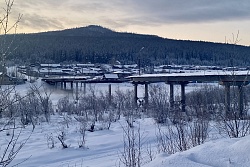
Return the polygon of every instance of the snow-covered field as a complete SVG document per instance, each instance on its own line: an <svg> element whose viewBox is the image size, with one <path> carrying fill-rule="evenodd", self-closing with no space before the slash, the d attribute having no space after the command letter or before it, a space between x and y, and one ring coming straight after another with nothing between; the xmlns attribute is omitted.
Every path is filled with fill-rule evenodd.
<svg viewBox="0 0 250 167"><path fill-rule="evenodd" d="M29 138L27 142L13 161L10 166L17 164L18 167L109 167L113 166L115 167L122 166L121 162L123 149L123 128L127 124L124 118L116 122L112 123L109 130L100 130L92 132L87 131L86 136L85 148L79 148L80 135L77 133L79 126L75 120L70 121L68 128L64 126L60 122L64 121L63 116L55 115L50 119L52 119L50 124L45 122L38 124L32 133L32 126L27 126L21 134L20 139L23 140ZM157 150L156 134L157 126L153 119L144 117L140 119L136 119L134 124L135 128L140 126L140 132L143 137L143 144L142 148L144 149L142 157L143 166L150 167L250 167L250 136L237 139L231 139L217 134L215 129L210 130L213 134L205 144L195 147L189 150L171 155L167 155L166 153L159 153ZM67 95L72 95L72 91L67 91L56 89L50 86L46 85L52 92L51 98L56 105L58 99ZM56 137L63 127L66 134L66 138L65 142L70 147L63 149L59 141ZM112 92L118 89L123 90L133 90L133 85L129 83L125 83L121 84L112 84ZM11 136L4 135L0 137L0 150L6 146L7 139ZM97 84L92 86L97 90L108 91L108 84ZM17 86L17 90L24 95L30 85L26 84ZM191 84L186 88L188 92L200 86L199 84ZM149 145L152 149L153 162L150 159L146 150ZM55 142L55 148L49 148L48 146L50 136ZM144 91L142 85L139 88L139 96L143 96Z"/></svg>
<svg viewBox="0 0 250 167"><path fill-rule="evenodd" d="M123 150L123 133L122 126L126 125L123 119L120 121L112 124L110 130L106 130L91 132L87 132L86 141L86 148L78 148L78 143L79 137L76 132L76 128L77 126L72 123L67 130L67 138L66 143L69 144L69 148L63 149L59 142L56 141L55 148L52 149L48 148L47 141L47 136L50 135L56 136L58 125L44 123L37 126L34 132L31 133L31 127L27 127L20 138L24 139L31 134L30 138L24 147L20 152L12 164L14 164L25 161L17 166L22 167L104 167L119 166L120 162L121 154ZM143 148L150 144L153 150L154 161L150 161L148 156L145 152L143 160L145 167L216 167L249 167L250 163L250 154L249 150L250 144L250 136L238 139L232 139L219 137L207 142L204 144L193 148L187 151L170 155L163 153L158 154L156 147L156 135L155 137L156 126L153 120L149 118L137 120L135 124L137 127L140 124L142 135L143 133L145 146ZM4 144L4 139L8 136L3 136L0 144ZM55 116L54 119L58 119Z"/></svg>

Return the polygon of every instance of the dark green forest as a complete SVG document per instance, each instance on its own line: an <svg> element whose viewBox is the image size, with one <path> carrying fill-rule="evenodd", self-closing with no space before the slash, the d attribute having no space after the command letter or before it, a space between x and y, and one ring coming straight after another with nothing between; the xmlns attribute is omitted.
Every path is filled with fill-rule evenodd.
<svg viewBox="0 0 250 167"><path fill-rule="evenodd" d="M64 62L95 63L112 63L116 61L119 61L124 64L131 64L140 62L142 66L146 66L166 64L179 64L202 65L238 66L248 66L250 62L250 47L237 45L217 43L198 41L176 40L163 38L151 35L142 35L130 33L124 33L116 32L100 26L90 26L86 27L76 28L59 31L45 32L41 33L8 35L0 40L5 39L5 43L13 43L10 45L6 45L5 48L11 46L10 50L12 51L8 58L10 60L21 63L60 63Z"/></svg>

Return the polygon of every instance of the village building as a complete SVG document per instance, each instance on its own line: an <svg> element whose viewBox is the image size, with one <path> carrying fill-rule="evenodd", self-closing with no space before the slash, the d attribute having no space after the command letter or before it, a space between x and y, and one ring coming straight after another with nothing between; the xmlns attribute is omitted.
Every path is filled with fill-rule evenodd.
<svg viewBox="0 0 250 167"><path fill-rule="evenodd" d="M40 68L60 68L63 66L60 64L40 64Z"/></svg>
<svg viewBox="0 0 250 167"><path fill-rule="evenodd" d="M24 84L27 79L23 79L9 76L10 75L4 74L1 72L0 75L0 85L13 85Z"/></svg>
<svg viewBox="0 0 250 167"><path fill-rule="evenodd" d="M118 81L119 79L118 75L116 74L104 74L103 76L103 80L108 81Z"/></svg>

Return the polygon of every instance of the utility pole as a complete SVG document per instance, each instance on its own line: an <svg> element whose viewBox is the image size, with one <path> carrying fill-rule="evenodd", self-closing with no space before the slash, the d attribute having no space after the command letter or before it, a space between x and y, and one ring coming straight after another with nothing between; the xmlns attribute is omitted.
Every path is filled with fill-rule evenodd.
<svg viewBox="0 0 250 167"><path fill-rule="evenodd" d="M141 75L141 51L145 48L143 47L142 47L139 52L139 60L138 64L139 70L139 75Z"/></svg>

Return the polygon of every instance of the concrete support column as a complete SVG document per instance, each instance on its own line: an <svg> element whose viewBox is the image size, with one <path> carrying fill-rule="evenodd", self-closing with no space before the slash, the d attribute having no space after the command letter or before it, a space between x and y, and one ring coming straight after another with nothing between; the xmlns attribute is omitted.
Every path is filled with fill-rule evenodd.
<svg viewBox="0 0 250 167"><path fill-rule="evenodd" d="M145 105L147 108L149 100L148 87L149 84L147 83L145 83L145 98L144 96L145 101Z"/></svg>
<svg viewBox="0 0 250 167"><path fill-rule="evenodd" d="M86 83L84 81L84 91L83 91L85 95L86 93Z"/></svg>
<svg viewBox="0 0 250 167"><path fill-rule="evenodd" d="M63 82L59 82L61 83L61 89L63 89Z"/></svg>
<svg viewBox="0 0 250 167"><path fill-rule="evenodd" d="M241 84L242 85L238 85L238 94L239 98L238 96L239 100L238 98L239 113L242 118L243 114L244 107L243 102L243 85Z"/></svg>
<svg viewBox="0 0 250 167"><path fill-rule="evenodd" d="M138 94L137 95L138 84L136 83L134 83L134 102L135 106L137 106Z"/></svg>
<svg viewBox="0 0 250 167"><path fill-rule="evenodd" d="M72 90L73 88L73 81L70 82L71 88Z"/></svg>
<svg viewBox="0 0 250 167"><path fill-rule="evenodd" d="M187 83L185 82L181 82L181 111L184 112L185 112L186 102L185 91L185 87Z"/></svg>
<svg viewBox="0 0 250 167"><path fill-rule="evenodd" d="M76 82L76 99L78 102L79 98L79 93L78 82Z"/></svg>
<svg viewBox="0 0 250 167"><path fill-rule="evenodd" d="M227 115L229 112L230 114L230 84L224 83L225 89L225 107Z"/></svg>
<svg viewBox="0 0 250 167"><path fill-rule="evenodd" d="M112 100L112 88L110 83L109 85L109 104L111 104Z"/></svg>
<svg viewBox="0 0 250 167"><path fill-rule="evenodd" d="M66 82L62 82L64 83L64 89L66 89Z"/></svg>
<svg viewBox="0 0 250 167"><path fill-rule="evenodd" d="M174 105L174 84L173 83L169 83L170 89L170 97L169 98L170 108L173 109Z"/></svg>
<svg viewBox="0 0 250 167"><path fill-rule="evenodd" d="M78 89L79 83L80 82L76 82L76 89Z"/></svg>
<svg viewBox="0 0 250 167"><path fill-rule="evenodd" d="M70 81L70 88L73 89L73 81Z"/></svg>

